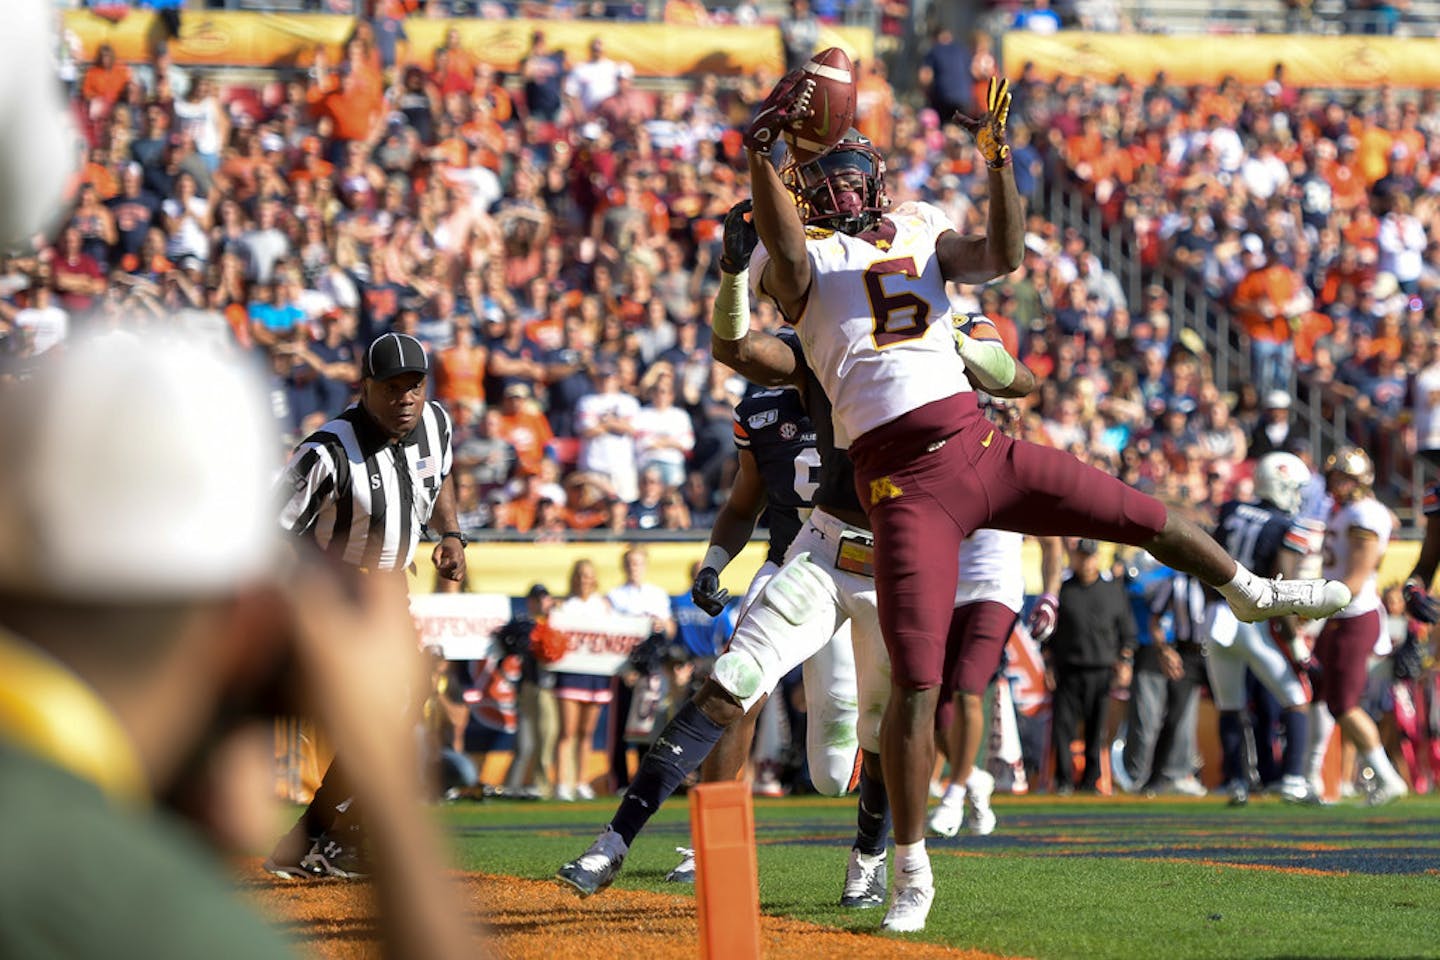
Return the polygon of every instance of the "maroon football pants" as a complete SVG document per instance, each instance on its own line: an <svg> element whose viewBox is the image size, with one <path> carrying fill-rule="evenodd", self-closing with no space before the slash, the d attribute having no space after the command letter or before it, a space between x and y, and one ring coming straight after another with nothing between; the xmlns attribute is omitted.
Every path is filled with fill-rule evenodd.
<svg viewBox="0 0 1440 960"><path fill-rule="evenodd" d="M972 531L986 527L1029 534L1086 537L1127 544L1143 544L1162 530L1168 513L1161 502L1059 450L1006 436L979 412L972 394L961 394L923 407L860 437L851 447L858 494L867 511L875 537L875 575L880 623L891 659L894 680L904 688L924 689L941 684L962 540Z"/></svg>

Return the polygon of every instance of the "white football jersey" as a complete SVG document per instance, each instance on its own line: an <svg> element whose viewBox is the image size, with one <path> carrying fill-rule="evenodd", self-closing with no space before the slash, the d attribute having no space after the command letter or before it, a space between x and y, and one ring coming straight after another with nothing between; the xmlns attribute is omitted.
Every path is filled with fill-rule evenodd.
<svg viewBox="0 0 1440 960"><path fill-rule="evenodd" d="M1392 532L1392 518L1389 510L1372 496L1346 505L1335 512L1327 523L1324 547L1324 576L1331 579L1342 579L1350 558L1349 530L1356 528L1373 532L1379 539L1379 554L1383 557ZM1370 572L1360 590L1349 605L1336 614L1335 618L1353 617L1379 608L1381 604L1377 587L1378 565L1376 570Z"/></svg>
<svg viewBox="0 0 1440 960"><path fill-rule="evenodd" d="M874 243L834 231L811 230L806 246L813 273L811 290L802 315L792 320L807 359L832 402L837 448L848 448L852 440L923 405L972 389L952 337L949 302L936 251L936 239L955 227L936 206L908 201L884 216L896 228L893 239ZM762 295L764 270L771 257L761 244L754 252L749 273L757 295Z"/></svg>
<svg viewBox="0 0 1440 960"><path fill-rule="evenodd" d="M1023 535L1015 532L987 529L973 531L962 543L959 556L958 582L955 600L957 606L968 602L987 601L998 602L1018 612L1023 605L1025 587L1022 566Z"/></svg>

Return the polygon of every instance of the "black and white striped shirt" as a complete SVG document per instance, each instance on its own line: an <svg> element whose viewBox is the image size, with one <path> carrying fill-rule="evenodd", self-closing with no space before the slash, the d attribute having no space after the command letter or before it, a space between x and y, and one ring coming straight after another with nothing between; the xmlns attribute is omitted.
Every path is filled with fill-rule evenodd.
<svg viewBox="0 0 1440 960"><path fill-rule="evenodd" d="M451 421L440 403L427 402L416 426L401 441L393 442L356 403L305 439L293 452L282 478L284 504L279 517L282 527L298 536L312 536L320 548L348 564L370 570L388 571L404 569L410 564L446 476L452 468Z"/></svg>
<svg viewBox="0 0 1440 960"><path fill-rule="evenodd" d="M1174 644L1197 644L1203 642L1202 631L1206 617L1206 611L1209 600L1204 584L1198 578L1176 571L1170 578L1160 580L1150 601L1150 610L1153 617L1162 618L1169 614L1170 636Z"/></svg>

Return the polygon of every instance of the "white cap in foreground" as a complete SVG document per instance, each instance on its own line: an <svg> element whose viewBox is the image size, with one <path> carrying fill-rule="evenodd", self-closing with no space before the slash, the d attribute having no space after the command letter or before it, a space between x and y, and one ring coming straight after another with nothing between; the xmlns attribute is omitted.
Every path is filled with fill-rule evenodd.
<svg viewBox="0 0 1440 960"><path fill-rule="evenodd" d="M46 596L123 602L222 593L241 583L262 578L273 569L279 536L270 490L278 457L275 428L259 378L241 355L192 338L157 334L154 342L120 334L74 340L64 354L41 367L33 380L4 395L0 416L0 591Z"/></svg>

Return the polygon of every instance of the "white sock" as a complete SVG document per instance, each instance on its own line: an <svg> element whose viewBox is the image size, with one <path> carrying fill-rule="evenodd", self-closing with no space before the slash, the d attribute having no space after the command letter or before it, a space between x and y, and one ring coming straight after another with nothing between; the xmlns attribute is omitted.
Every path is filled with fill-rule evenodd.
<svg viewBox="0 0 1440 960"><path fill-rule="evenodd" d="M1382 745L1378 745L1364 753L1363 760L1371 766L1380 780L1388 784L1403 783L1403 780L1395 769Z"/></svg>
<svg viewBox="0 0 1440 960"><path fill-rule="evenodd" d="M1310 708L1309 737L1309 754L1306 767L1306 779L1317 784L1323 782L1323 769L1324 761L1336 722L1328 707L1322 702L1314 702Z"/></svg>
<svg viewBox="0 0 1440 960"><path fill-rule="evenodd" d="M1263 597L1265 589L1265 581L1258 577L1237 561L1235 574L1231 581L1218 587L1218 591L1229 601L1245 600L1249 603L1254 603Z"/></svg>
<svg viewBox="0 0 1440 960"><path fill-rule="evenodd" d="M914 843L908 844L895 843L895 883L897 887L929 886L933 884L930 861L925 848L925 841L922 839Z"/></svg>
<svg viewBox="0 0 1440 960"><path fill-rule="evenodd" d="M941 799L941 805L953 808L962 804L966 794L966 787L958 783L952 783L946 790Z"/></svg>

